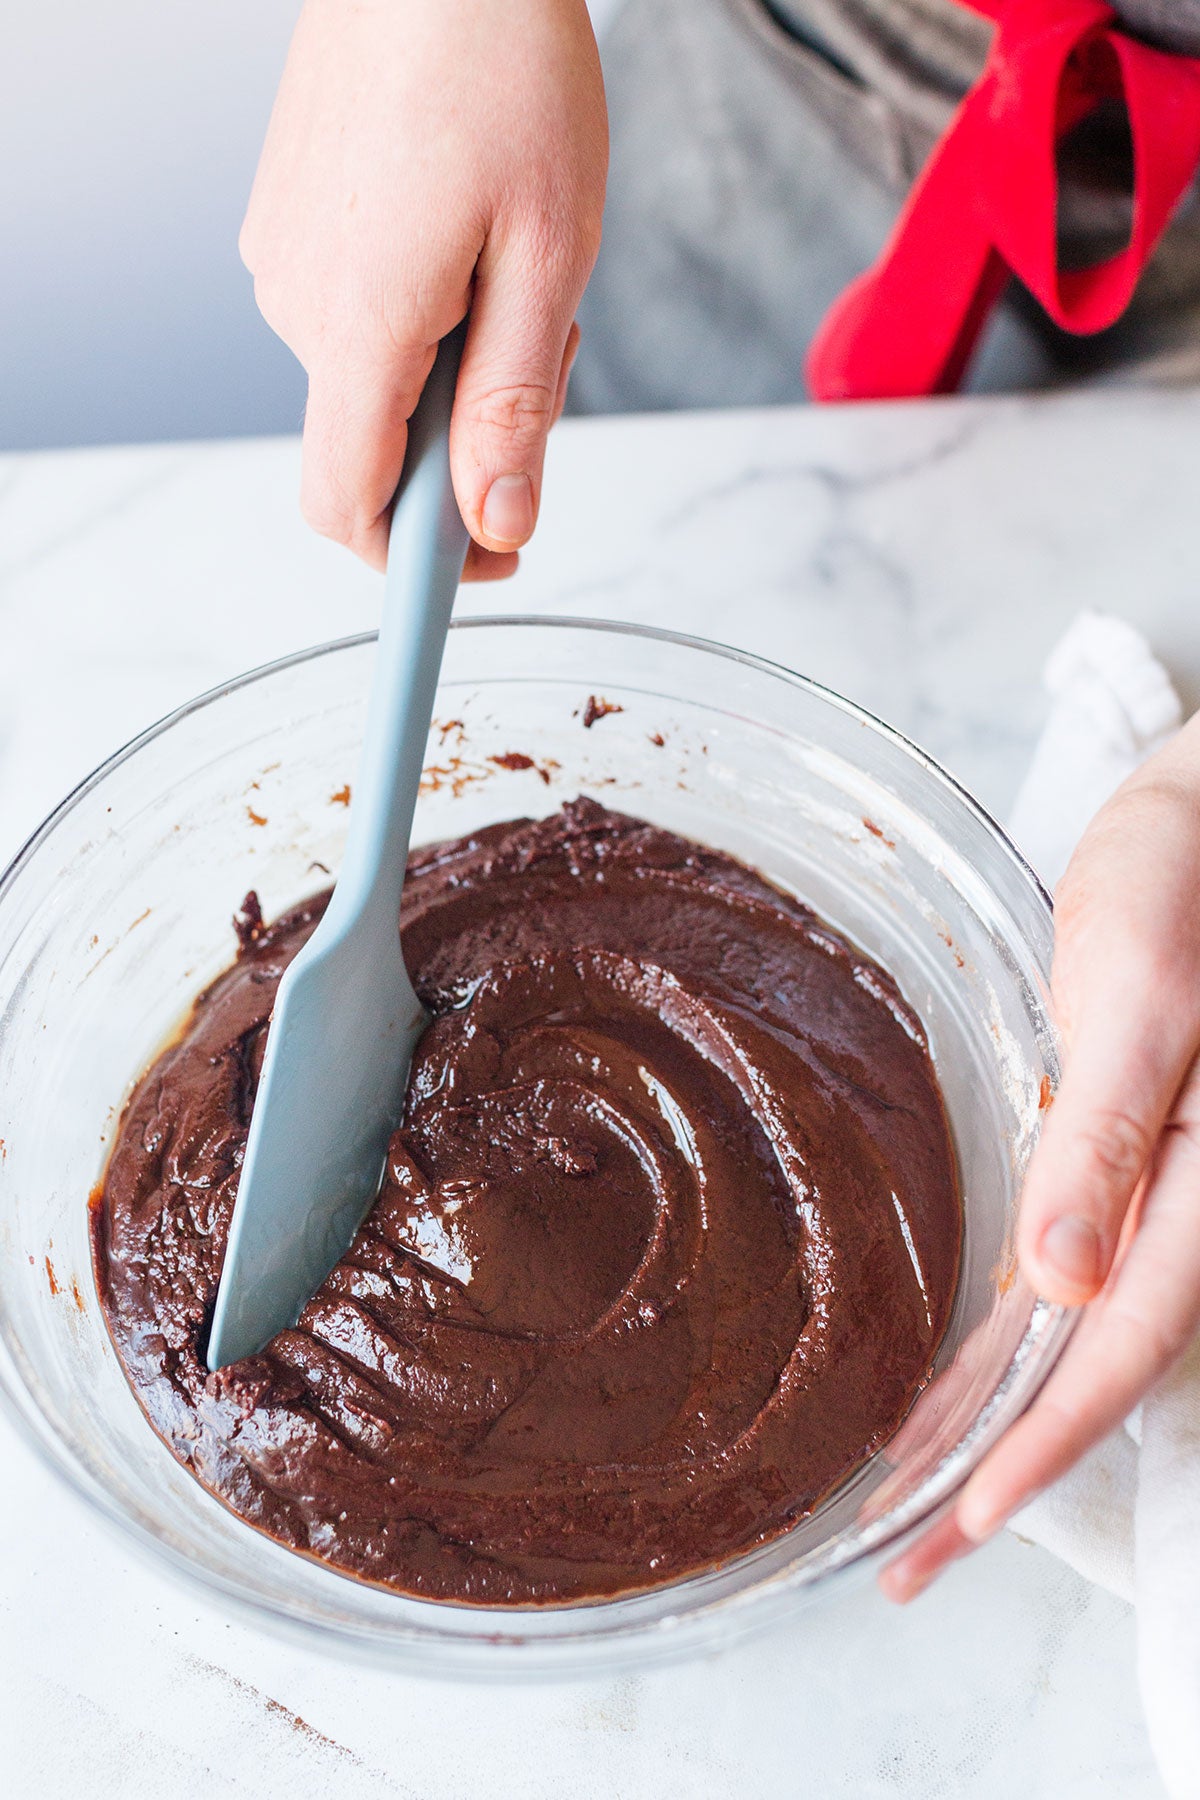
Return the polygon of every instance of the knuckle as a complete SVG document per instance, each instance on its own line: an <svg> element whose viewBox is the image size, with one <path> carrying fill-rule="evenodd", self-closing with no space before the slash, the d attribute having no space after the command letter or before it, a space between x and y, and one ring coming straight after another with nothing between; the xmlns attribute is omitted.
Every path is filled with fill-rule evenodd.
<svg viewBox="0 0 1200 1800"><path fill-rule="evenodd" d="M1173 1156L1186 1167L1192 1181L1200 1176L1200 1095L1193 1082L1189 1082L1164 1130L1163 1150L1169 1149Z"/></svg>
<svg viewBox="0 0 1200 1800"><path fill-rule="evenodd" d="M323 490L313 493L303 493L301 500L301 511L306 524L318 534L344 545L350 545L355 535L355 522L353 514L327 492Z"/></svg>
<svg viewBox="0 0 1200 1800"><path fill-rule="evenodd" d="M546 206L541 208L530 208L514 220L516 232L521 241L521 252L526 265L537 270L542 277L570 277L577 274L586 263L593 232L590 219L579 211Z"/></svg>
<svg viewBox="0 0 1200 1800"><path fill-rule="evenodd" d="M1193 835L1197 825L1194 787L1191 781L1159 763L1152 762L1139 771L1118 793L1110 804L1115 815L1122 816L1126 813L1137 817L1148 839L1153 840L1165 826L1183 825Z"/></svg>
<svg viewBox="0 0 1200 1800"><path fill-rule="evenodd" d="M1183 1322L1173 1317L1138 1310L1116 1303L1110 1307L1107 1318L1108 1327L1122 1333L1130 1342L1138 1359L1158 1373L1168 1368L1185 1349L1191 1334Z"/></svg>
<svg viewBox="0 0 1200 1800"><path fill-rule="evenodd" d="M1110 842L1116 847L1127 846L1131 839L1150 848L1165 831L1173 831L1180 822L1190 823L1194 804L1185 787L1167 772L1148 768L1139 771L1117 791L1101 810L1095 822L1101 842Z"/></svg>
<svg viewBox="0 0 1200 1800"><path fill-rule="evenodd" d="M586 282L598 255L600 244L600 232L598 220L594 225L586 219L572 220L570 228L544 238L541 247L541 261L544 269L565 288L582 287Z"/></svg>
<svg viewBox="0 0 1200 1800"><path fill-rule="evenodd" d="M302 484L301 511L306 523L318 534L347 546L355 544L368 525L362 511L344 484L329 469L311 474Z"/></svg>
<svg viewBox="0 0 1200 1800"><path fill-rule="evenodd" d="M1111 884L1113 866L1127 867L1132 857L1161 855L1164 843L1200 848L1200 812L1196 807L1194 785L1167 768L1148 765L1136 773L1106 802L1089 826L1056 891L1056 906L1072 912L1104 894Z"/></svg>
<svg viewBox="0 0 1200 1800"><path fill-rule="evenodd" d="M548 315L572 314L587 283L598 256L601 240L601 213L590 209L565 212L555 208L521 212L508 221L507 244L515 262L523 272L531 293L538 296Z"/></svg>
<svg viewBox="0 0 1200 1800"><path fill-rule="evenodd" d="M491 390L477 401L474 410L478 423L486 429L508 439L533 440L545 433L552 422L556 389L538 384L519 384Z"/></svg>
<svg viewBox="0 0 1200 1800"><path fill-rule="evenodd" d="M1061 1442L1073 1442L1080 1437L1086 1426L1086 1412L1078 1396L1048 1387L1035 1401L1036 1419L1039 1426L1048 1430L1055 1439Z"/></svg>
<svg viewBox="0 0 1200 1800"><path fill-rule="evenodd" d="M1089 1119L1075 1130L1076 1141L1089 1178L1100 1181L1105 1187L1131 1189L1147 1165L1153 1148L1147 1127L1133 1115L1118 1108L1106 1108L1092 1113Z"/></svg>
<svg viewBox="0 0 1200 1800"><path fill-rule="evenodd" d="M273 327L282 316L281 302L282 298L280 286L267 271L260 268L253 271L253 287L255 302L264 320Z"/></svg>

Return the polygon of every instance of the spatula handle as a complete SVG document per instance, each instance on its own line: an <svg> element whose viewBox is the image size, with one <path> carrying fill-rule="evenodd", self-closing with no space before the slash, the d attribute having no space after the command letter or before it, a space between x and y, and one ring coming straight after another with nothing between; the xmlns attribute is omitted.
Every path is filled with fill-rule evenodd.
<svg viewBox="0 0 1200 1800"><path fill-rule="evenodd" d="M334 898L339 923L347 923L364 908L373 889L375 918L385 889L391 920L398 918L405 862L448 626L469 542L453 492L449 456L450 421L466 330L465 321L442 341L409 428L404 466L393 509L384 600L375 672L369 700L363 749L353 796L345 855Z"/></svg>

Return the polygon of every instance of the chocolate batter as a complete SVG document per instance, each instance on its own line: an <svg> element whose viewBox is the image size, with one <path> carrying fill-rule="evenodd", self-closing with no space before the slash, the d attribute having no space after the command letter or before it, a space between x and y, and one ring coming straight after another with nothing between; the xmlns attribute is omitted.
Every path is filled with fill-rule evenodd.
<svg viewBox="0 0 1200 1800"><path fill-rule="evenodd" d="M922 1029L890 978L803 906L729 858L581 798L546 820L505 824L413 855L401 919L405 956L434 1019L418 1049L381 1196L351 1249L300 1317L261 1354L210 1376L204 1345L276 984L326 904L322 896L268 927L250 906L239 960L199 999L183 1035L140 1082L124 1116L94 1216L99 1289L121 1361L152 1424L201 1481L247 1522L347 1573L412 1594L473 1603L563 1602L648 1587L733 1556L786 1530L892 1433L924 1379L945 1325L959 1258L960 1213L951 1143Z"/></svg>

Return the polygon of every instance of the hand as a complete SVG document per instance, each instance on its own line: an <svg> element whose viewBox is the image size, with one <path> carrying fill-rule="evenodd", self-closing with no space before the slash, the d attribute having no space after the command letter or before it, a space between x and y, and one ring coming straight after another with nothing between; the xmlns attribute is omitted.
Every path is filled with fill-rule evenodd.
<svg viewBox="0 0 1200 1800"><path fill-rule="evenodd" d="M309 524L383 568L390 506L403 462L406 428L442 337L471 311L450 439L455 493L473 541L467 573L479 577L509 574L536 521L546 437L562 406L578 336L573 317L598 249L607 161L607 128L601 72L585 0L307 0L291 45L239 244L264 317L305 366L310 381L303 444L302 507Z"/></svg>
<svg viewBox="0 0 1200 1800"><path fill-rule="evenodd" d="M1057 895L1053 999L1065 1049L1064 1077L1030 1168L1021 1207L1017 1253L1028 1284L1050 1300L1086 1308L1060 1363L1030 1408L983 1460L950 1514L885 1570L881 1585L893 1599L911 1599L950 1561L979 1545L1117 1425L1189 1344L1200 1322L1200 733L1200 714L1170 744L1131 777L1098 816L1080 843Z"/></svg>

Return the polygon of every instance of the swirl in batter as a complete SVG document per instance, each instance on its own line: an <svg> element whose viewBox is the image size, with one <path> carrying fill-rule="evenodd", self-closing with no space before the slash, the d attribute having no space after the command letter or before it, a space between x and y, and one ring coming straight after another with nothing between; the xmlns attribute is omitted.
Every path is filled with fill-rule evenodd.
<svg viewBox="0 0 1200 1800"><path fill-rule="evenodd" d="M380 1197L350 1250L300 1317L261 1353L210 1376L204 1348L275 986L322 911L323 896L268 927L248 926L240 958L199 1000L183 1034L140 1082L127 1108L93 1217L99 1289L121 1361L153 1426L200 1481L249 1523L349 1574L415 1595L476 1603L563 1602L645 1588L727 1559L786 1530L890 1436L925 1378L945 1325L957 1273L961 1215L949 1131L923 1031L890 977L807 909L728 857L582 799L543 821L506 824L413 855L401 921L405 957L434 1020L420 1044Z"/></svg>

